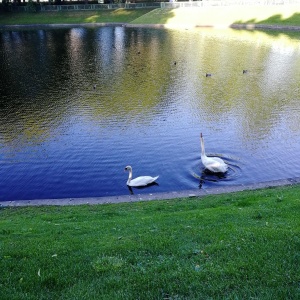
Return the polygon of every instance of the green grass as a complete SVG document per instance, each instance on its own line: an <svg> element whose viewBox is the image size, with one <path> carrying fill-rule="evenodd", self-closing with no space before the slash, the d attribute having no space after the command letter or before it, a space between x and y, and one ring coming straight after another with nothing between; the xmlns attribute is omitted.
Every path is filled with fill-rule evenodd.
<svg viewBox="0 0 300 300"><path fill-rule="evenodd" d="M300 299L300 275L299 271L300 257L300 186L294 186L198 198L132 203L88 206L4 208L0 209L0 299L182 299Z"/></svg>
<svg viewBox="0 0 300 300"><path fill-rule="evenodd" d="M77 11L69 12L71 11L51 12L29 13L4 13L0 14L0 24L4 25L27 24L66 24L89 23L129 23L144 14L148 13L152 9L138 9L134 10L118 9L113 10L81 11Z"/></svg>
<svg viewBox="0 0 300 300"><path fill-rule="evenodd" d="M0 15L0 24L4 25L23 24L53 24L96 23L121 23L144 24L163 24L171 26L189 25L193 26L198 25L202 26L211 25L223 25L227 26L238 23L243 23L277 25L291 25L300 26L300 5L290 5L256 6L236 6L192 8L168 9L119 9L111 10L52 12L26 13L4 13Z"/></svg>
<svg viewBox="0 0 300 300"><path fill-rule="evenodd" d="M156 9L131 22L135 24L164 24L172 26L181 25L198 25L202 26L211 25L229 25L238 23L242 23L278 25L300 25L300 6L290 5L279 5L275 6L267 6L263 7L253 6L238 6L216 7L191 8L169 9Z"/></svg>

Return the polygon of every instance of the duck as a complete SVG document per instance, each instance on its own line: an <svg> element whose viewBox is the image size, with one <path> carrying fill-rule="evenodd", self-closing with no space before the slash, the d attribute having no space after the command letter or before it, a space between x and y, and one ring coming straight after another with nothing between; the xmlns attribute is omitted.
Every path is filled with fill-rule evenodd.
<svg viewBox="0 0 300 300"><path fill-rule="evenodd" d="M227 172L228 168L228 166L221 158L217 157L207 157L205 153L204 141L202 133L200 133L201 151L201 160L206 169L214 173L223 173Z"/></svg>
<svg viewBox="0 0 300 300"><path fill-rule="evenodd" d="M206 77L211 77L213 75L210 73L206 73Z"/></svg>
<svg viewBox="0 0 300 300"><path fill-rule="evenodd" d="M126 166L125 169L125 171L129 171L129 176L127 181L127 185L131 187L139 187L146 186L150 184L155 182L159 177L159 176L154 177L148 176L142 176L132 179L132 167L130 166Z"/></svg>

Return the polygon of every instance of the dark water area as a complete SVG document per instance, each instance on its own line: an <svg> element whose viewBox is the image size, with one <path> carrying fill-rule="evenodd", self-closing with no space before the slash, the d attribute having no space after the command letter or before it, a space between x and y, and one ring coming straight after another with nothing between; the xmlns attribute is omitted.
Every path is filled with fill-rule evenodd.
<svg viewBox="0 0 300 300"><path fill-rule="evenodd" d="M0 30L0 200L41 199L79 197L97 197L130 194L126 182L129 174L123 171L127 164L133 166L133 177L144 175L159 175L158 184L144 189L133 189L133 193L150 193L254 183L300 176L300 87L300 34L273 34L266 32L200 29L186 30L170 30L114 27L15 30ZM200 131L204 136L207 154L222 157L229 165L229 171L221 177L205 173L200 157Z"/></svg>

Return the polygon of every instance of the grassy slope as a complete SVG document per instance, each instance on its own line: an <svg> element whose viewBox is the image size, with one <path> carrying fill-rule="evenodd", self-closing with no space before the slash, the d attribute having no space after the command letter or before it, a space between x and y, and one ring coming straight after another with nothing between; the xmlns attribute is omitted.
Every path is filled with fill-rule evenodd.
<svg viewBox="0 0 300 300"><path fill-rule="evenodd" d="M65 12L64 11L58 12L32 13L7 13L0 15L0 24L4 25L25 24L64 24L87 23L115 23L128 23L152 10L150 9L127 10L123 9L115 9L117 10L89 11Z"/></svg>
<svg viewBox="0 0 300 300"><path fill-rule="evenodd" d="M51 23L55 24L66 23L90 23L115 22L139 24L166 24L171 26L186 25L229 25L235 23L254 23L278 25L300 25L300 5L278 5L276 6L266 6L214 7L192 8L170 9L143 9L129 10L121 9L101 11L54 12L38 13L16 13L2 14L0 20L0 24L47 24Z"/></svg>
<svg viewBox="0 0 300 300"><path fill-rule="evenodd" d="M134 24L163 24L176 25L180 24L187 25L228 25L236 23L258 23L263 24L296 25L300 25L300 5L287 5L283 6L279 5L277 6L242 6L214 7L192 8L170 9L157 9L133 21Z"/></svg>
<svg viewBox="0 0 300 300"><path fill-rule="evenodd" d="M299 299L300 295L299 253L300 245L300 221L299 217L300 205L299 199L300 185L288 188L279 188L199 198L111 205L58 207L1 208L0 213L0 299L213 299Z"/></svg>

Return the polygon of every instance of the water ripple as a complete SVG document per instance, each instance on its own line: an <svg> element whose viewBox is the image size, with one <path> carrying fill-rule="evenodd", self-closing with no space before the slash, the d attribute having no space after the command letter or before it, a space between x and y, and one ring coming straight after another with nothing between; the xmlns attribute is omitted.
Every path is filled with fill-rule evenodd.
<svg viewBox="0 0 300 300"><path fill-rule="evenodd" d="M214 173L205 168L202 164L200 158L200 172L198 171L199 172L192 171L191 173L192 177L198 180L200 189L204 184L209 183L234 182L235 181L241 176L242 176L242 164L239 158L231 156L226 157L218 154L211 154L207 156L212 156L222 158L227 165L228 163L228 169L226 173Z"/></svg>

